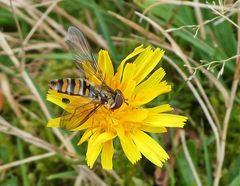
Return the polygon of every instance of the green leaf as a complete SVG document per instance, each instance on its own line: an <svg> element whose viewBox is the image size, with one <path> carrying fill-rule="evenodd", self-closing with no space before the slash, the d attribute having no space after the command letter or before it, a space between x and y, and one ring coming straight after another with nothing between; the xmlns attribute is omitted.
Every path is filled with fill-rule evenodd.
<svg viewBox="0 0 240 186"><path fill-rule="evenodd" d="M236 55L237 44L235 32L233 28L235 27L228 22L224 22L222 23L217 25L213 27L214 32L216 36L216 41L217 41L219 45L218 47L222 49L226 54L226 55L230 57L231 56Z"/></svg>
<svg viewBox="0 0 240 186"><path fill-rule="evenodd" d="M201 129L201 139L203 142L203 146L204 158L205 164L207 175L208 181L208 185L211 186L213 185L212 171L209 152L208 149L206 135L205 137L204 131L203 133Z"/></svg>
<svg viewBox="0 0 240 186"><path fill-rule="evenodd" d="M188 163L186 159L182 147L181 149L177 155L176 156L177 161L178 169L181 175L183 183L183 185L188 186L192 186L196 185L196 183L192 172ZM188 145L189 152L194 162L196 162L196 159L193 157L196 156L196 151L194 147L195 147L193 143L192 142L188 142L186 143L191 145Z"/></svg>
<svg viewBox="0 0 240 186"><path fill-rule="evenodd" d="M132 180L134 184L135 185L148 186L148 185L145 181L141 179L136 177L132 177Z"/></svg>
<svg viewBox="0 0 240 186"><path fill-rule="evenodd" d="M0 185L3 186L18 186L18 180L17 176L11 176L11 177L6 179L2 182L0 182Z"/></svg>
<svg viewBox="0 0 240 186"><path fill-rule="evenodd" d="M26 55L27 58L40 59L48 59L63 60L71 60L72 58L72 54L71 56L70 52L68 53L56 53L40 54L30 54Z"/></svg>
<svg viewBox="0 0 240 186"><path fill-rule="evenodd" d="M222 181L225 181L227 185L235 186L236 183L240 183L238 182L240 179L240 156L237 156L234 160L233 159L229 168L228 168L223 177L224 178L226 178ZM237 184L237 186L239 186L240 184Z"/></svg>
<svg viewBox="0 0 240 186"><path fill-rule="evenodd" d="M1 26L10 25L14 24L14 21L12 12L11 12L8 10L1 8L0 15L0 22ZM5 31L4 29L3 31Z"/></svg>
<svg viewBox="0 0 240 186"><path fill-rule="evenodd" d="M230 186L239 186L240 184L240 174L239 172L238 177L237 175L229 185Z"/></svg>
<svg viewBox="0 0 240 186"><path fill-rule="evenodd" d="M28 168L26 164L23 164L20 166L21 172L23 183L24 186L29 186L30 184L29 185L29 180L27 175L28 171ZM18 137L17 140L17 147L19 155L19 159L21 160L24 159L24 151L22 142Z"/></svg>
<svg viewBox="0 0 240 186"><path fill-rule="evenodd" d="M73 177L77 176L77 173L74 171L67 171L65 172L64 172L53 174L47 177L46 179L49 180L58 179L62 179L68 177Z"/></svg>
<svg viewBox="0 0 240 186"><path fill-rule="evenodd" d="M95 14L97 19L100 26L100 28L104 37L106 40L110 49L110 53L111 53L114 59L117 59L117 53L114 45L113 44L110 33L109 33L105 18L99 10L101 10L101 8L96 4L94 0L89 1L91 2L93 6L93 10Z"/></svg>
<svg viewBox="0 0 240 186"><path fill-rule="evenodd" d="M178 36L179 37L185 41L186 41L190 44L206 54L210 56L214 56L215 52L215 49L214 49L209 45L200 39L196 37L197 38L192 37L195 36L191 33L186 31L182 31L178 30L180 31L176 31L172 34L174 34L174 36Z"/></svg>

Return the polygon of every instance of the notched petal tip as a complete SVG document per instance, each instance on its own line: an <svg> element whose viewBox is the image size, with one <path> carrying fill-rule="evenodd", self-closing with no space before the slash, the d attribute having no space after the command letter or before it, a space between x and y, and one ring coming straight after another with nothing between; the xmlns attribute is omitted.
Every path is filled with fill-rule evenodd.
<svg viewBox="0 0 240 186"><path fill-rule="evenodd" d="M164 162L168 159L169 159L169 157L165 150L154 140L148 135L145 133L139 130L137 131L135 131L132 135L133 140L137 147L144 156L157 166L162 167Z"/></svg>
<svg viewBox="0 0 240 186"><path fill-rule="evenodd" d="M103 147L101 155L101 162L103 169L107 170L111 170L113 166L112 159L113 159L114 149L112 140L110 140L106 142L103 145Z"/></svg>
<svg viewBox="0 0 240 186"><path fill-rule="evenodd" d="M159 114L150 115L144 122L145 122L149 125L153 126L154 127L173 127L184 128L182 127L186 124L187 118L187 117L179 115L163 113L159 113Z"/></svg>

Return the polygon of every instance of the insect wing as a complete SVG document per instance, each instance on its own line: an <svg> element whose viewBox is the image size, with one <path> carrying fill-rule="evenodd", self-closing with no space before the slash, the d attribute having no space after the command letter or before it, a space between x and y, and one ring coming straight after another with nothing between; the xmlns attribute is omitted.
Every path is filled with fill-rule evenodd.
<svg viewBox="0 0 240 186"><path fill-rule="evenodd" d="M67 106L66 110L72 110L72 112L71 113L65 112L63 114L60 121L60 127L68 130L72 130L75 129L87 121L97 110L102 105L91 101L91 102L83 104L84 105L76 105L72 104L72 103Z"/></svg>
<svg viewBox="0 0 240 186"><path fill-rule="evenodd" d="M92 53L92 51L87 41L81 31L75 27L72 26L68 28L68 30L66 40L67 45L68 43L69 48L73 55L74 60L77 66L80 70L81 74L82 77L88 79L95 78L101 82L105 81L104 80L102 73Z"/></svg>

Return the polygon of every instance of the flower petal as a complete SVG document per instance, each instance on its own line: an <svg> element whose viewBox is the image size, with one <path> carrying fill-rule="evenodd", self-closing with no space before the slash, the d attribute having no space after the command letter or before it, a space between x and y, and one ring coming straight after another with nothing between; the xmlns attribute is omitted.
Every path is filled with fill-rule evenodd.
<svg viewBox="0 0 240 186"><path fill-rule="evenodd" d="M78 127L71 130L72 131L79 131L89 128L93 129L93 118L89 118L87 121Z"/></svg>
<svg viewBox="0 0 240 186"><path fill-rule="evenodd" d="M168 104L162 104L164 105L160 105L152 108L145 108L147 109L149 113L154 114L165 112L171 111L174 109Z"/></svg>
<svg viewBox="0 0 240 186"><path fill-rule="evenodd" d="M162 167L164 161L165 162L168 158L169 160L169 157L165 150L155 141L149 136L143 132L139 130L137 130L132 133L132 138L134 141L137 147L145 157L151 161L151 162L160 167Z"/></svg>
<svg viewBox="0 0 240 186"><path fill-rule="evenodd" d="M134 64L128 63L130 64L126 64L126 67L124 69L122 78L121 83L126 84L128 84L129 80L133 79L136 69L136 65Z"/></svg>
<svg viewBox="0 0 240 186"><path fill-rule="evenodd" d="M107 79L112 79L112 78L114 75L114 70L111 59L110 59L108 51L104 50L100 50L100 52L98 54L98 62L99 66L102 71L104 77L106 77L106 82L107 84L109 80Z"/></svg>
<svg viewBox="0 0 240 186"><path fill-rule="evenodd" d="M95 150L90 153L88 153L88 150L86 156L87 163L90 168L92 168L96 160L102 149L103 144L100 144L93 149ZM89 144L88 147L90 144L89 142Z"/></svg>
<svg viewBox="0 0 240 186"><path fill-rule="evenodd" d="M59 118L54 118L49 120L47 126L48 127L58 127L56 128L60 127L60 123L61 117L57 117Z"/></svg>
<svg viewBox="0 0 240 186"><path fill-rule="evenodd" d="M86 130L79 141L77 145L81 145L83 143L87 140L88 140L91 135L97 131L95 130L99 130L99 128L93 128L95 129L90 129Z"/></svg>
<svg viewBox="0 0 240 186"><path fill-rule="evenodd" d="M163 133L167 132L167 129L164 127L156 127L143 124L141 128L142 131L153 133Z"/></svg>
<svg viewBox="0 0 240 186"><path fill-rule="evenodd" d="M154 87L149 87L145 88L143 87L140 89L135 89L133 94L134 96L134 97L133 101L135 105L142 105L147 103L151 101L155 98L161 94L167 93L167 92L171 91L171 86L169 85L164 81L158 84L153 86Z"/></svg>
<svg viewBox="0 0 240 186"><path fill-rule="evenodd" d="M100 135L100 131L96 131L90 138L88 144L88 146L86 156L87 163L90 168L92 168L94 163L96 160L102 149L102 144L100 144L96 146L95 145L95 139Z"/></svg>
<svg viewBox="0 0 240 186"><path fill-rule="evenodd" d="M110 132L105 132L103 133L99 130L93 134L89 141L87 152L87 163L90 167L91 168L96 160L102 148L104 143L109 140L112 140L116 135Z"/></svg>
<svg viewBox="0 0 240 186"><path fill-rule="evenodd" d="M111 132L103 132L105 133L101 133L94 141L94 143L97 147L98 144L101 144L109 140L113 139L113 138L117 135Z"/></svg>
<svg viewBox="0 0 240 186"><path fill-rule="evenodd" d="M144 52L141 53L133 63L137 65L137 69L134 80L135 79L137 84L141 82L156 66L157 65L164 54L164 51L158 48L153 51L152 52L151 47L147 47Z"/></svg>
<svg viewBox="0 0 240 186"><path fill-rule="evenodd" d="M89 102L89 99L87 99L83 97L79 96L76 96L60 93L53 90L49 89L47 96L47 100L59 106L64 109L68 108L67 112L72 112L73 107L68 107L69 104L74 103L79 103L79 105L82 104ZM69 103L65 103L63 100L65 99L65 100L69 100Z"/></svg>
<svg viewBox="0 0 240 186"><path fill-rule="evenodd" d="M134 144L132 139L130 135L128 134L124 135L126 136L120 138L120 142L123 150L129 160L132 164L134 164L141 159L141 154L139 150L135 144Z"/></svg>
<svg viewBox="0 0 240 186"><path fill-rule="evenodd" d="M59 106L64 109L67 107L67 104L62 101L64 97L65 98L67 98L63 95L65 94L61 94L55 91L50 89L48 92L47 96L47 100Z"/></svg>
<svg viewBox="0 0 240 186"><path fill-rule="evenodd" d="M187 117L182 116L178 115L170 114L156 114L154 115L149 115L149 117L144 120L144 122L150 124L151 126L164 127L178 127L182 128L185 124L186 120L187 122Z"/></svg>
<svg viewBox="0 0 240 186"><path fill-rule="evenodd" d="M114 149L112 140L108 140L110 141L105 142L103 145L101 156L101 162L103 169L111 170L112 168L112 160L114 152Z"/></svg>
<svg viewBox="0 0 240 186"><path fill-rule="evenodd" d="M114 117L120 121L122 121L137 122L142 121L147 118L148 114L148 113L147 109L132 109L132 110L128 108L128 110L121 112L116 113L114 116Z"/></svg>
<svg viewBox="0 0 240 186"><path fill-rule="evenodd" d="M136 69L136 65L131 63L127 63L125 67L123 73L121 83L121 87L118 88L122 91L122 92L124 96L125 100L126 99L132 96L132 92L133 93L136 86L136 84L134 80L133 80L135 73Z"/></svg>
<svg viewBox="0 0 240 186"><path fill-rule="evenodd" d="M136 85L135 81L133 79L129 79L128 83L126 83L128 84L124 86L126 87L119 89L123 91L122 92L124 96L124 97L127 101L128 99L130 100L134 92Z"/></svg>
<svg viewBox="0 0 240 186"><path fill-rule="evenodd" d="M128 60L132 58L145 50L143 47L143 45L138 46L140 47L135 48L133 52L131 53L122 61L117 70L117 72L115 76L117 80L118 79L120 82L121 80L125 64Z"/></svg>
<svg viewBox="0 0 240 186"><path fill-rule="evenodd" d="M136 91L141 91L141 89L145 89L153 87L161 81L165 75L166 74L163 68L160 68L154 72L148 79L144 81L136 87Z"/></svg>

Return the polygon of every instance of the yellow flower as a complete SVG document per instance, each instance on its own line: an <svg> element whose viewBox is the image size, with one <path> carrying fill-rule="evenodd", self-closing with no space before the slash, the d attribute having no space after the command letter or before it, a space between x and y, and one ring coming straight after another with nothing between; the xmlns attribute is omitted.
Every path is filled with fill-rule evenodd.
<svg viewBox="0 0 240 186"><path fill-rule="evenodd" d="M153 108L146 108L143 106L158 96L171 91L171 86L167 82L162 80L165 75L165 71L161 68L152 72L165 52L158 48L152 51L151 47L143 48L143 46L139 46L122 61L115 74L113 66L107 51L101 50L98 55L98 63L106 79L106 84L114 90L119 89L129 104L124 103L119 109L111 110L105 107L98 109L94 115L88 119L85 123L74 129L74 131L85 130L78 144L79 145L88 140L88 146L86 156L88 166L92 168L94 163L101 152L101 164L104 169L112 169L112 160L114 152L113 140L119 138L123 150L129 160L133 164L140 160L142 155L161 168L163 164L169 157L165 150L145 132L158 133L162 133L167 131L166 127L183 127L187 119L186 117L167 113L165 113L174 109L168 104L159 105ZM67 105L72 102L81 104L85 101L82 97L63 94L57 92L53 90L49 90L47 99L65 109L67 109ZM48 127L60 127L60 123L61 117L52 119L48 123ZM62 102L64 97L71 101L67 103ZM70 110L66 111L70 113L74 111Z"/></svg>

